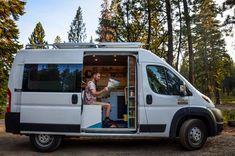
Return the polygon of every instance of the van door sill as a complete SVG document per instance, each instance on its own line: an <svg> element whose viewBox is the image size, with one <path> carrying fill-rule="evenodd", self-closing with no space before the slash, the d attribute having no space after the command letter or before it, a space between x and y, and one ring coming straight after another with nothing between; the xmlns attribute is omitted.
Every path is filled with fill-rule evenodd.
<svg viewBox="0 0 235 156"><path fill-rule="evenodd" d="M87 128L85 129L81 129L81 132L90 133L136 133L137 130L133 128Z"/></svg>

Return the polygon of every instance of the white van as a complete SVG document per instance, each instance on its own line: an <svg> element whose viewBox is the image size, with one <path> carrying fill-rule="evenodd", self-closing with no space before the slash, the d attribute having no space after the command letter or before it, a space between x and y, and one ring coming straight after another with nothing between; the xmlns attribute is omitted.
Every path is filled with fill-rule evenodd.
<svg viewBox="0 0 235 156"><path fill-rule="evenodd" d="M218 135L223 129L223 118L220 110L216 109L211 100L196 89L182 76L163 60L151 52L141 48L139 43L117 43L83 44L62 43L58 44L54 44L55 49L27 49L19 51L14 60L10 74L7 93L8 97L8 104L5 118L6 132L17 134L29 135L32 145L39 151L53 151L59 146L63 137L75 136L80 137L96 136L105 137L152 137L179 138L182 144L186 149L193 150L201 148L209 137ZM98 90L104 88L107 84L110 78L120 82L119 86L112 90L104 97L99 97L98 100L103 101L110 102L112 108L110 117L115 123L116 127L104 127L102 122L104 118L103 112L101 106L97 105L84 105L82 94L87 82L91 77L91 73L95 70L101 73L101 79L97 84Z"/></svg>

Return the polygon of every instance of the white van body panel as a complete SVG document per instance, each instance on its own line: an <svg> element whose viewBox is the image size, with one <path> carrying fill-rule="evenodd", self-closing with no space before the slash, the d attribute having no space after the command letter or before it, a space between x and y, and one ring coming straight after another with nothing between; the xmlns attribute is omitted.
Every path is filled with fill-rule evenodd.
<svg viewBox="0 0 235 156"><path fill-rule="evenodd" d="M201 96L202 94L196 89L182 76L163 60L151 52L150 51L138 48L97 48L93 49L55 49L47 50L43 49L21 50L17 54L12 67L8 85L12 95L12 103L11 112L20 112L20 123L30 123L61 124L81 124L81 93L77 93L79 101L76 105L71 104L71 95L74 93L61 93L39 92L15 92L14 89L21 89L22 85L22 81L24 64L37 64L41 63L56 64L83 64L83 54L93 54L100 53L109 55L115 53L122 55L132 54L138 55L137 62L138 84L138 125L157 124L162 125L160 124L166 125L165 131L157 133L139 132L130 135L148 136L148 135L164 137L169 137L171 122L175 113L179 110L185 107L197 106L198 107L214 107L213 105L206 102ZM160 95L153 92L148 83L146 68L147 65L160 65L169 69L177 76L186 83L187 88L192 92L192 96L186 97L172 96ZM146 105L146 94L151 94L153 98L153 105ZM189 104L185 105L178 105L176 100L181 98L187 98ZM96 133L91 134L95 135Z"/></svg>
<svg viewBox="0 0 235 156"><path fill-rule="evenodd" d="M81 108L81 100L79 100L78 104L74 105L71 104L71 93L62 93L63 94L62 96L61 93L40 92L22 92L21 110L20 119L22 123L41 123L50 124L48 123L55 124L80 124L81 118L80 120ZM81 99L81 94L79 94L78 98Z"/></svg>
<svg viewBox="0 0 235 156"><path fill-rule="evenodd" d="M81 93L63 93L57 92L59 93L53 92L23 92L19 93L17 92L13 92L14 88L21 89L22 85L23 69L24 64L83 64L83 55L82 51L76 50L48 50L35 49L31 50L23 50L18 53L14 62L17 69L12 69L18 72L13 72L13 79L15 80L9 82L17 82L11 89L12 93L13 93L12 97L16 96L17 93L21 95L20 99L18 98L20 106L20 109L16 110L15 111L20 111L20 123L31 123L35 124L39 123L50 124L80 124L81 120L80 116L81 112ZM78 103L75 105L71 104L71 98L72 94L77 94L78 98ZM19 74L15 77L14 74ZM14 107L13 106L12 111L14 111Z"/></svg>
<svg viewBox="0 0 235 156"><path fill-rule="evenodd" d="M50 49L46 50L38 49L34 49L30 50L23 50L16 54L18 55L22 55L23 56L22 60L23 58L22 62L27 64L32 63L72 63L83 63L83 51L79 49Z"/></svg>
<svg viewBox="0 0 235 156"><path fill-rule="evenodd" d="M14 112L20 112L21 96L21 92L16 92L13 90L17 89L21 89L22 85L23 75L23 70L24 66L23 61L23 55L20 55L18 52L17 54L12 65L10 72L10 74L8 82L8 88L11 92L11 111Z"/></svg>
<svg viewBox="0 0 235 156"><path fill-rule="evenodd" d="M206 102L202 97L203 94L199 91L192 85L179 73L172 67L168 64L162 59L156 55L155 55L150 51L143 49L139 52L139 62L141 63L152 64L156 64L163 65L163 66L168 68L169 69L186 84L187 88L191 91L193 95L191 96L189 96L190 105L193 106L199 106L211 108L212 108L216 107L211 103Z"/></svg>
<svg viewBox="0 0 235 156"><path fill-rule="evenodd" d="M143 91L144 91L142 95L145 100L147 95L151 95L152 97L152 104L147 104L144 101L145 105L145 110L147 118L147 121L148 125L166 125L166 129L165 129L164 133L160 132L163 137L168 137L169 135L170 128L173 117L178 110L185 107L189 107L189 102L187 96L183 97L172 95L164 95L158 94L152 91L149 84L146 69L147 65L159 65L164 66L163 64L157 63L143 63L141 64L142 68L142 81L147 83L143 83ZM179 105L177 100L182 99L182 98L188 101L188 104L184 105Z"/></svg>

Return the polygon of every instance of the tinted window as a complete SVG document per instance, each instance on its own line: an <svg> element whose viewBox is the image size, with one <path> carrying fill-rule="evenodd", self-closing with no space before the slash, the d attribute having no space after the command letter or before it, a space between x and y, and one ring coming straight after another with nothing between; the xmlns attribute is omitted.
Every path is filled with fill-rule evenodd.
<svg viewBox="0 0 235 156"><path fill-rule="evenodd" d="M147 66L147 72L149 84L152 90L157 93L159 94L172 95L179 95L180 93L180 84L182 83L180 79L173 73L169 70L161 66Z"/></svg>
<svg viewBox="0 0 235 156"><path fill-rule="evenodd" d="M48 92L80 92L81 90L81 81L82 65L80 64L25 64L24 68L23 85L22 90L25 91L29 91Z"/></svg>
<svg viewBox="0 0 235 156"><path fill-rule="evenodd" d="M167 85L165 72L163 67L157 66L147 66L147 69L148 79L151 89L155 92L161 94L167 94Z"/></svg>
<svg viewBox="0 0 235 156"><path fill-rule="evenodd" d="M172 72L170 70L166 69L167 80L168 92L169 95L180 95L180 85L183 84L181 80Z"/></svg>

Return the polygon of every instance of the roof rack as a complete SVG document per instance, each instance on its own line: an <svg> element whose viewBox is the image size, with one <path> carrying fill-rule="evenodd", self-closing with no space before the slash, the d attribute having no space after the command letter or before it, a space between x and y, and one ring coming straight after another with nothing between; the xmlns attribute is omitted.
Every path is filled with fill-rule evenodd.
<svg viewBox="0 0 235 156"><path fill-rule="evenodd" d="M143 44L139 42L104 42L96 44L94 43L63 43L45 44L36 44L34 45L30 44L26 45L25 49L35 49L44 47L45 49L51 47L55 49L75 49L92 48L140 48Z"/></svg>
<svg viewBox="0 0 235 156"><path fill-rule="evenodd" d="M74 49L89 48L97 48L96 44L94 43L54 43L54 46L59 49Z"/></svg>
<svg viewBox="0 0 235 156"><path fill-rule="evenodd" d="M51 47L55 48L54 45L55 44L27 44L25 47L25 49L34 49L43 48L48 49L51 45Z"/></svg>
<svg viewBox="0 0 235 156"><path fill-rule="evenodd" d="M99 48L140 48L143 44L139 42L104 42L97 44Z"/></svg>

